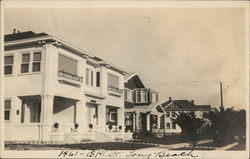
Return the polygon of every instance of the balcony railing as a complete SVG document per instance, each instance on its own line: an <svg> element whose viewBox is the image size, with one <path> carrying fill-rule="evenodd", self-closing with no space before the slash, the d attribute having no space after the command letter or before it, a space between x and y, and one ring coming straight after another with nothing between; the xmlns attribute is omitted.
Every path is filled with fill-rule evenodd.
<svg viewBox="0 0 250 159"><path fill-rule="evenodd" d="M62 71L58 71L58 75L59 77L63 77L77 81L82 82L83 78L76 75L74 75L70 73Z"/></svg>
<svg viewBox="0 0 250 159"><path fill-rule="evenodd" d="M111 91L116 92L122 94L123 94L123 89L120 89L112 86L108 86L108 90Z"/></svg>

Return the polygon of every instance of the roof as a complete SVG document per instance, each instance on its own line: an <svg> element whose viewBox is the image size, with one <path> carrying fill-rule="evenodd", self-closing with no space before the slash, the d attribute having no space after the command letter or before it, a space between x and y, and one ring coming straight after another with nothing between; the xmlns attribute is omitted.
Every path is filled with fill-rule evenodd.
<svg viewBox="0 0 250 159"><path fill-rule="evenodd" d="M5 47L11 47L19 45L30 44L40 42L41 40L44 42L53 42L60 43L60 46L64 48L66 48L83 57L87 56L89 58L93 58L91 59L95 60L96 64L104 65L124 74L125 74L129 73L124 69L122 68L97 57L92 55L85 51L68 43L57 38L48 34L44 33L35 33L32 31L27 31L25 32L19 32L11 34L6 34L4 37Z"/></svg>
<svg viewBox="0 0 250 159"><path fill-rule="evenodd" d="M6 34L4 37L4 41L6 42L10 41L19 40L33 38L38 37L49 36L48 34L44 33L35 33L31 31L25 31L27 32L23 32L12 34Z"/></svg>
<svg viewBox="0 0 250 159"><path fill-rule="evenodd" d="M147 112L151 112L155 107L160 106L158 103L154 102L148 105L139 105L129 106L129 108L124 109L127 111L132 111Z"/></svg>
<svg viewBox="0 0 250 159"><path fill-rule="evenodd" d="M165 102L160 105L165 109L163 110L171 110L169 109L174 110L209 110L211 109L211 105L197 105L192 102L193 101L185 100L169 100ZM172 108L168 107L173 103L174 103L180 107Z"/></svg>

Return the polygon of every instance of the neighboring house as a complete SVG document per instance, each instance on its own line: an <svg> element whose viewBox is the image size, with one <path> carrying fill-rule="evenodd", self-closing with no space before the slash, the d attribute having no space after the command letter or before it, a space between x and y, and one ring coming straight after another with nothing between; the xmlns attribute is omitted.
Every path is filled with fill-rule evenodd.
<svg viewBox="0 0 250 159"><path fill-rule="evenodd" d="M124 75L128 74L127 71L121 68L101 59L57 38L44 33L37 34L31 31L21 32L5 35L4 44L5 51L4 56L5 92L5 117L5 140L37 140L41 141L50 140L81 140L87 138L95 139L105 137L110 139L114 138L116 132L120 138L124 138L124 107Z"/></svg>
<svg viewBox="0 0 250 159"><path fill-rule="evenodd" d="M165 121L166 122L165 126L165 133L179 133L182 131L180 127L177 125L172 123L171 117L172 118L176 118L177 116L175 115L181 112L189 113L193 113L196 117L203 119L206 121L208 121L207 120L203 118L204 114L209 112L211 110L211 106L209 105L196 105L193 100L189 101L190 100L172 100L170 96L169 99L169 100L161 104L161 105L164 109L166 118Z"/></svg>
<svg viewBox="0 0 250 159"><path fill-rule="evenodd" d="M163 108L159 105L158 104L158 99L159 93L149 88L146 88L137 73L131 73L127 75L126 75L124 87L125 87L124 98L125 96L125 127L126 125L125 131L127 132L148 131L152 131L152 129L157 129L161 127L164 127L164 112Z"/></svg>

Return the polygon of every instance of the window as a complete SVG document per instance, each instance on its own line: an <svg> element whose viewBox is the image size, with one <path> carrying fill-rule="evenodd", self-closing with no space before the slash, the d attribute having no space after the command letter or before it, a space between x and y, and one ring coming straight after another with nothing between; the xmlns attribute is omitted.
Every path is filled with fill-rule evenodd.
<svg viewBox="0 0 250 159"><path fill-rule="evenodd" d="M138 91L136 93L136 101L137 103L141 103L141 93L142 92Z"/></svg>
<svg viewBox="0 0 250 159"><path fill-rule="evenodd" d="M113 125L117 125L117 108L113 107L107 107L106 110L106 123L109 124Z"/></svg>
<svg viewBox="0 0 250 159"><path fill-rule="evenodd" d="M68 57L67 57L63 55L59 55L58 64L58 71L60 71L68 73L73 75L77 75L77 61Z"/></svg>
<svg viewBox="0 0 250 159"><path fill-rule="evenodd" d="M125 88L124 97L125 95L125 100L130 101L132 101L133 97L133 95L132 90L126 89Z"/></svg>
<svg viewBox="0 0 250 159"><path fill-rule="evenodd" d="M86 85L89 85L89 74L90 70L88 69L86 69Z"/></svg>
<svg viewBox="0 0 250 159"><path fill-rule="evenodd" d="M152 93L151 98L152 102L157 102L158 100L158 94L154 93Z"/></svg>
<svg viewBox="0 0 250 159"><path fill-rule="evenodd" d="M8 120L6 121L10 120L10 116L11 104L11 100L5 100L4 107L4 120Z"/></svg>
<svg viewBox="0 0 250 159"><path fill-rule="evenodd" d="M124 91L124 99L127 100L128 100L127 96L128 90L126 88Z"/></svg>
<svg viewBox="0 0 250 159"><path fill-rule="evenodd" d="M142 98L141 96L142 102L146 102L147 101L146 98L146 91L142 91L144 92L141 92L141 94Z"/></svg>
<svg viewBox="0 0 250 159"><path fill-rule="evenodd" d="M29 71L29 67L30 57L30 53L25 53L27 54L22 54L22 60L21 69L21 73L28 73Z"/></svg>
<svg viewBox="0 0 250 159"><path fill-rule="evenodd" d="M41 52L34 52L33 55L33 61L32 68L32 72L39 72L41 69Z"/></svg>
<svg viewBox="0 0 250 159"><path fill-rule="evenodd" d="M91 86L93 86L93 71L91 71Z"/></svg>
<svg viewBox="0 0 250 159"><path fill-rule="evenodd" d="M13 56L5 56L4 59L4 73L5 75L9 75L12 74L13 66Z"/></svg>
<svg viewBox="0 0 250 159"><path fill-rule="evenodd" d="M172 117L176 117L176 113L174 112L172 112Z"/></svg>
<svg viewBox="0 0 250 159"><path fill-rule="evenodd" d="M100 72L96 72L96 87L100 87Z"/></svg>
<svg viewBox="0 0 250 159"><path fill-rule="evenodd" d="M116 76L109 73L108 76L108 87L120 88L119 87L119 77Z"/></svg>
<svg viewBox="0 0 250 159"><path fill-rule="evenodd" d="M172 123L172 129L176 129L176 124L174 123Z"/></svg>
<svg viewBox="0 0 250 159"><path fill-rule="evenodd" d="M166 117L170 117L170 112L168 110L166 113Z"/></svg>
<svg viewBox="0 0 250 159"><path fill-rule="evenodd" d="M170 129L170 123L166 123L166 129Z"/></svg>
<svg viewBox="0 0 250 159"><path fill-rule="evenodd" d="M131 113L130 113L125 113L125 125L130 126L132 125L132 120L133 122L132 115Z"/></svg>

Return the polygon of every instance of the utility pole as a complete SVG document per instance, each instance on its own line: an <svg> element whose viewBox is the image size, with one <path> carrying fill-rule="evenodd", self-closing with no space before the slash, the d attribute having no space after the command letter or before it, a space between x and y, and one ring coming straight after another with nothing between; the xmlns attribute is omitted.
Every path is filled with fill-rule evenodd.
<svg viewBox="0 0 250 159"><path fill-rule="evenodd" d="M220 80L220 91L221 103L222 108L223 106L223 95L222 82Z"/></svg>

